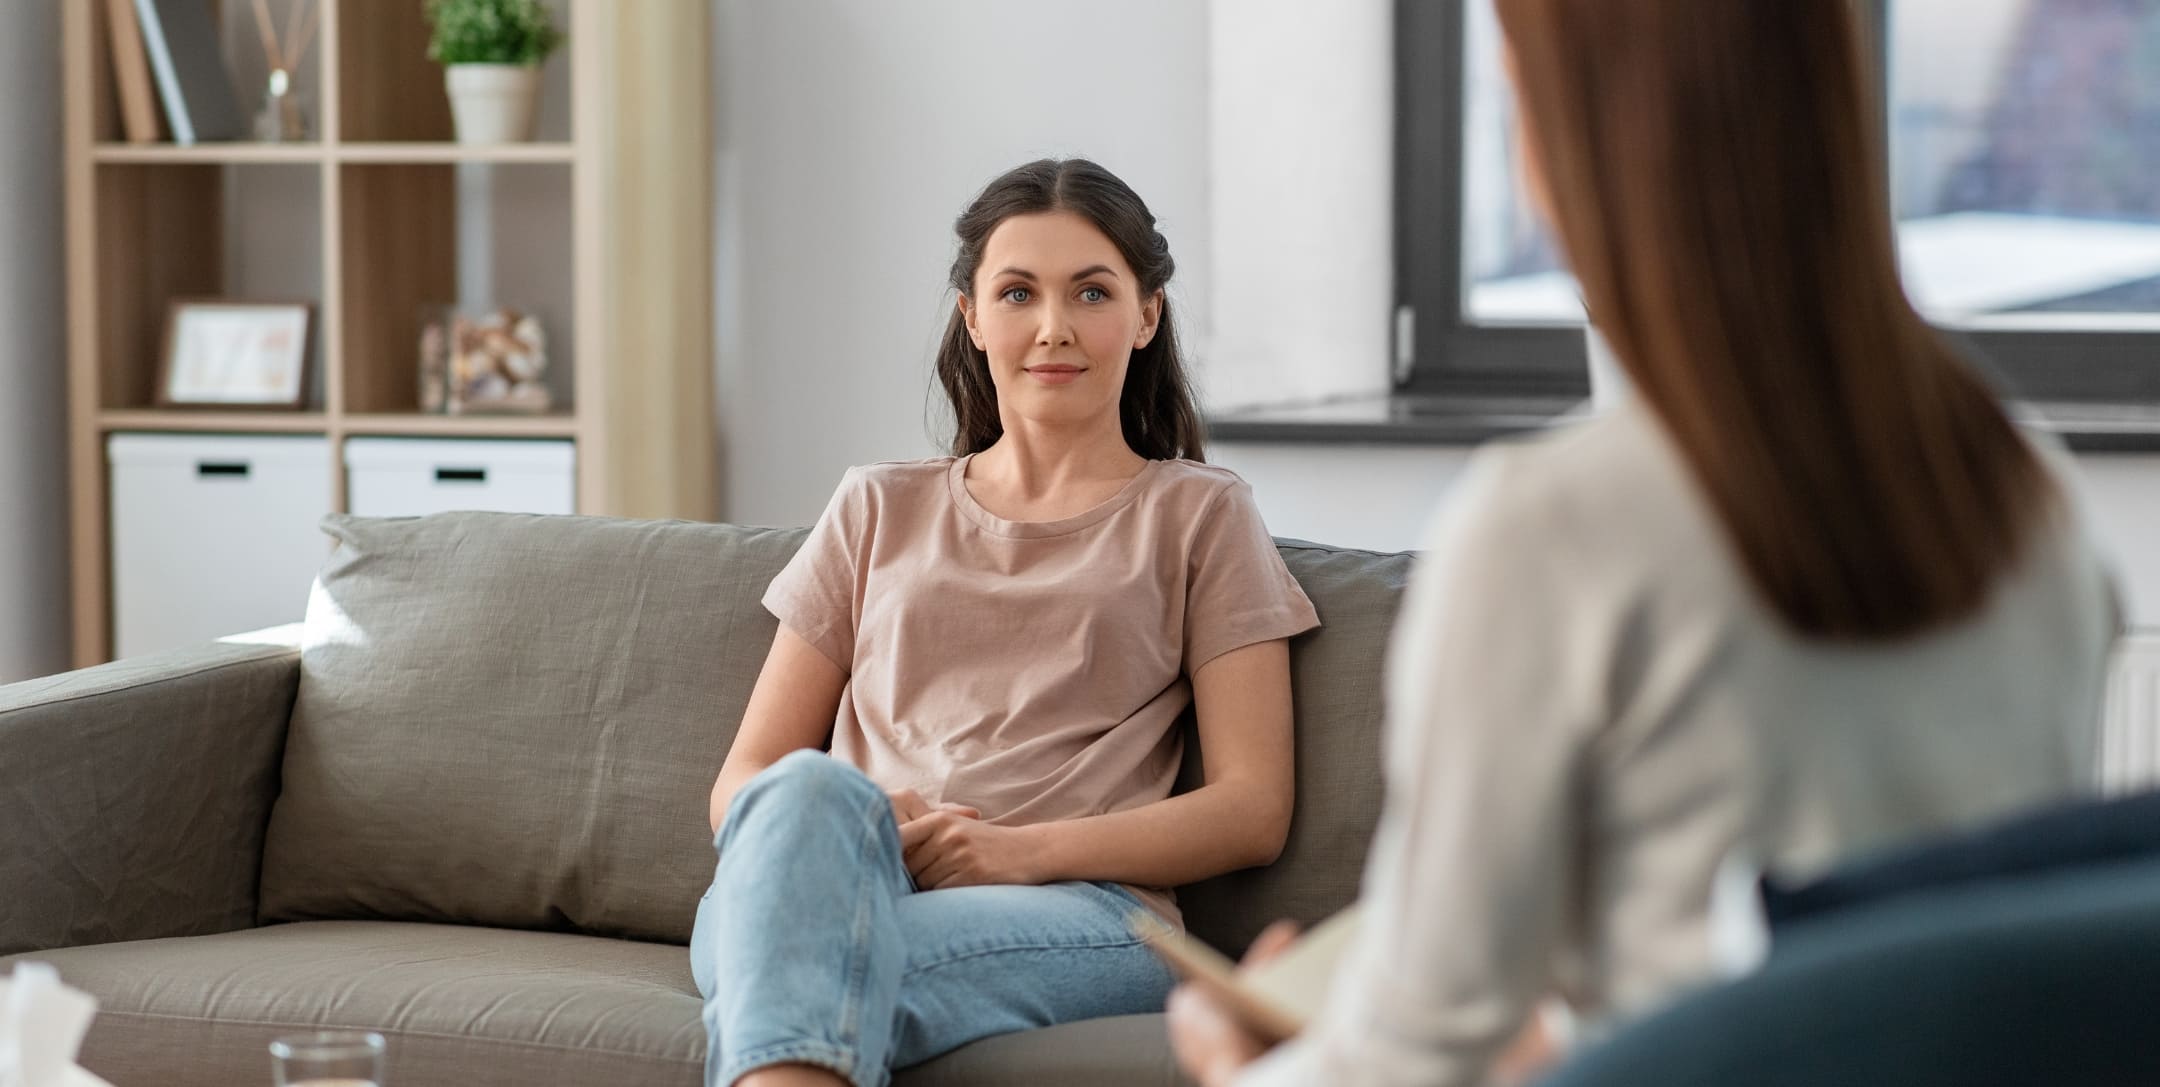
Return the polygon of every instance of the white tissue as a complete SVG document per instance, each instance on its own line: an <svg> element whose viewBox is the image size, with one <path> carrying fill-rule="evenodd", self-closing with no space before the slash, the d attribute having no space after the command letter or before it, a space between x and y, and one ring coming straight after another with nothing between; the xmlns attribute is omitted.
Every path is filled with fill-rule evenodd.
<svg viewBox="0 0 2160 1087"><path fill-rule="evenodd" d="M0 979L0 1087L112 1087L107 1082L75 1065L75 1056L97 1007L94 997L62 984L55 969L44 963L25 962L17 964L12 979Z"/></svg>

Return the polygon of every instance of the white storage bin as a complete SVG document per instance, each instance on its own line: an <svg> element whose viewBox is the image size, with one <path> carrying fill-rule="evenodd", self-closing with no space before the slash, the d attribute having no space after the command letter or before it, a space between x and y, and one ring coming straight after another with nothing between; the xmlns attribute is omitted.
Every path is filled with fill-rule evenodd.
<svg viewBox="0 0 2160 1087"><path fill-rule="evenodd" d="M527 439L498 440L377 438L350 438L345 444L349 511L365 516L414 516L456 510L557 514L575 513L575 453L572 441Z"/></svg>
<svg viewBox="0 0 2160 1087"><path fill-rule="evenodd" d="M316 437L132 434L119 432L108 437L115 655L123 658L198 643L225 635L301 620L312 582L330 547L318 524L332 508L332 467L327 439Z"/></svg>

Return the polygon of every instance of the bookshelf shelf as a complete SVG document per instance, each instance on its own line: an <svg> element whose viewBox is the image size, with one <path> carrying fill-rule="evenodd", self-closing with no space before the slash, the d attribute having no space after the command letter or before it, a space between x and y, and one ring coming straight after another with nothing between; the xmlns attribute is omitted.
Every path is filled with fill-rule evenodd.
<svg viewBox="0 0 2160 1087"><path fill-rule="evenodd" d="M161 410L109 410L98 413L97 422L100 431L222 432L248 434L317 434L326 432L327 418L320 412L227 412L165 409Z"/></svg>
<svg viewBox="0 0 2160 1087"><path fill-rule="evenodd" d="M441 69L426 59L423 4L320 0L320 31L296 81L312 98L314 142L128 142L124 118L113 0L73 0L63 6L69 327L69 416L74 662L81 667L110 659L112 639L106 436L128 431L249 435L381 436L567 440L576 443L578 513L699 519L713 516L715 459L711 416L679 407L711 402L712 313L679 300L710 298L711 122L707 84L710 15L705 4L619 4L609 0L547 0L566 32L565 49L549 61L537 143L455 144ZM313 303L312 391L302 412L154 408L165 319L175 298L274 297ZM422 311L451 304L470 309L507 303L542 317L558 413L543 416L422 414L416 361ZM253 43L253 29L228 23L219 27L239 86L251 85L234 39ZM249 19L251 4L218 4L226 20ZM345 473L333 467L335 508L346 508ZM669 103L657 124L650 103ZM293 0L269 0L280 16Z"/></svg>
<svg viewBox="0 0 2160 1087"><path fill-rule="evenodd" d="M481 145L431 142L387 142L383 143L346 143L337 148L334 154L339 161L357 163L404 164L459 163L502 163L506 164L575 163L576 147L568 142Z"/></svg>
<svg viewBox="0 0 2160 1087"><path fill-rule="evenodd" d="M325 162L329 156L327 150L320 144L209 143L186 146L159 143L147 144L100 142L92 148L92 161L102 164L308 164Z"/></svg>
<svg viewBox="0 0 2160 1087"><path fill-rule="evenodd" d="M568 438L577 436L580 424L575 416L559 414L527 416L489 415L354 414L342 417L341 426L346 434L378 436Z"/></svg>
<svg viewBox="0 0 2160 1087"><path fill-rule="evenodd" d="M91 159L98 164L317 164L329 161L377 164L449 164L474 163L527 164L575 164L577 157L575 145L566 141L485 145L467 145L447 142L413 141L327 145L319 143L205 143L185 147L166 143L137 144L101 141L92 147Z"/></svg>

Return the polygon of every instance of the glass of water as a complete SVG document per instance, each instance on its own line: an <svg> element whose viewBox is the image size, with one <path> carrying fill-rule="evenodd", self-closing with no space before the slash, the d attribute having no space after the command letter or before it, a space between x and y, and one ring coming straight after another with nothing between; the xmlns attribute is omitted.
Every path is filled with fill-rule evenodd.
<svg viewBox="0 0 2160 1087"><path fill-rule="evenodd" d="M318 1032L279 1037L270 1043L275 1087L382 1087L382 1072L385 1044L381 1034L370 1032Z"/></svg>

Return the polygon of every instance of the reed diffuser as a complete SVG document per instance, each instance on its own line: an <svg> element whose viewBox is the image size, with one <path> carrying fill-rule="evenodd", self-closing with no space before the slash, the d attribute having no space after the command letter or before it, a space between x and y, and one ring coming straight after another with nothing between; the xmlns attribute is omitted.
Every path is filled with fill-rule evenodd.
<svg viewBox="0 0 2160 1087"><path fill-rule="evenodd" d="M303 141L309 138L307 119L294 83L294 74L311 43L319 20L320 5L310 0L291 0L282 37L274 28L267 0L253 0L254 16L265 53L267 74L264 104L255 121L255 138L265 142Z"/></svg>

